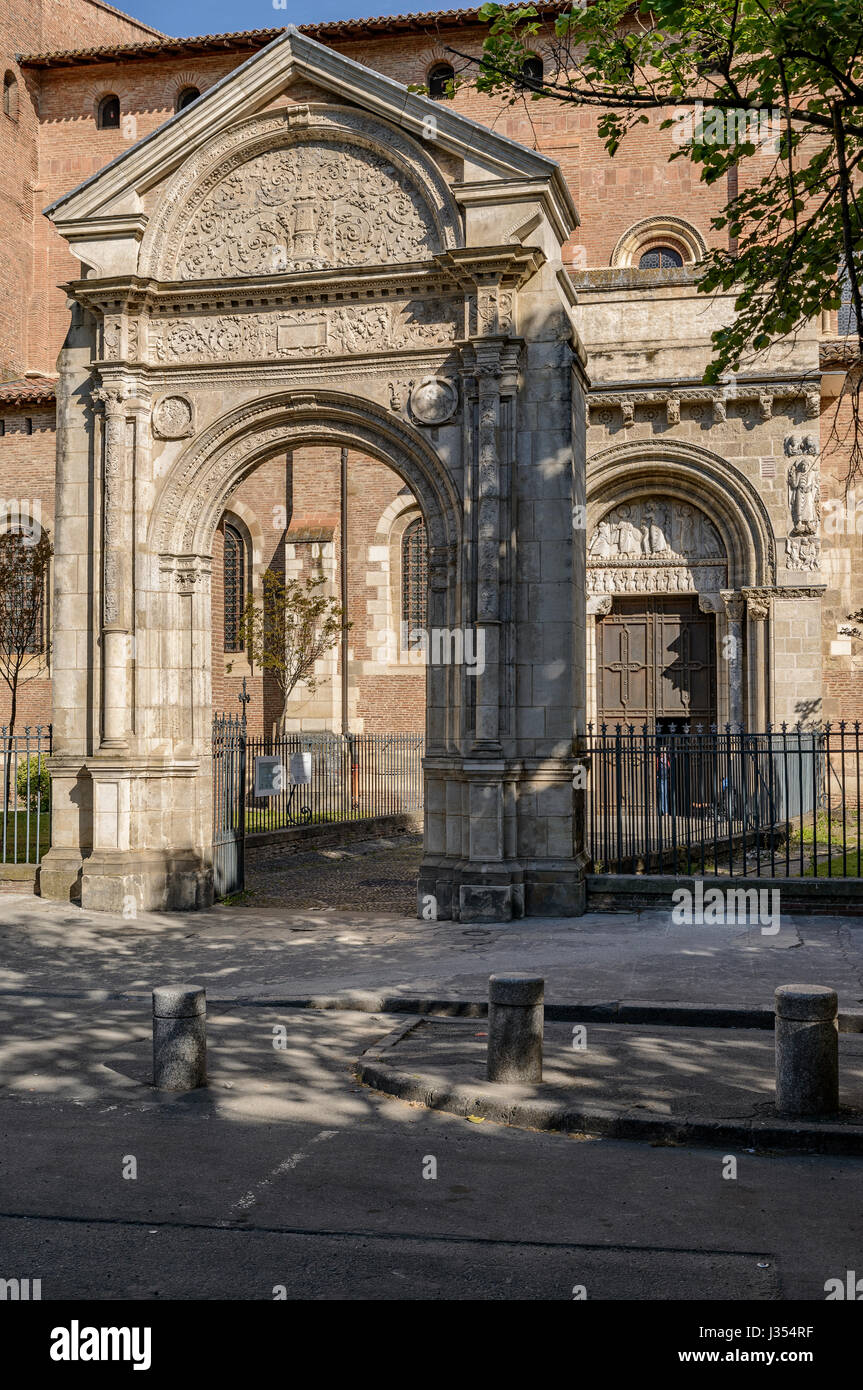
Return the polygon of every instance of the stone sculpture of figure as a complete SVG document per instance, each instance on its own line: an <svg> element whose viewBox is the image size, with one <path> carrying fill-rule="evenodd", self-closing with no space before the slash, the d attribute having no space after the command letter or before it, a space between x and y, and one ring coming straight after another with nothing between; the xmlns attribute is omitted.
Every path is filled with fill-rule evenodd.
<svg viewBox="0 0 863 1390"><path fill-rule="evenodd" d="M611 528L607 519L599 522L590 543L589 554L599 559L608 559L614 552L614 543Z"/></svg>
<svg viewBox="0 0 863 1390"><path fill-rule="evenodd" d="M714 527L708 520L704 519L701 528L701 538L700 557L710 559L723 557L723 552L721 542Z"/></svg>
<svg viewBox="0 0 863 1390"><path fill-rule="evenodd" d="M669 547L663 528L657 521L655 512L651 510L646 513L647 542L645 547L646 553L657 554L666 553Z"/></svg>
<svg viewBox="0 0 863 1390"><path fill-rule="evenodd" d="M641 535L639 530L630 518L630 511L629 507L622 507L620 513L617 534L617 553L622 556L633 556L641 554Z"/></svg>
<svg viewBox="0 0 863 1390"><path fill-rule="evenodd" d="M787 469L787 487L788 503L793 525L790 534L794 536L807 536L815 533L818 522L818 496L817 455L813 452L814 444L810 436L802 441L801 451Z"/></svg>
<svg viewBox="0 0 863 1390"><path fill-rule="evenodd" d="M696 519L691 506L682 506L679 510L677 516L677 538L676 549L677 553L684 556L694 553L696 546Z"/></svg>

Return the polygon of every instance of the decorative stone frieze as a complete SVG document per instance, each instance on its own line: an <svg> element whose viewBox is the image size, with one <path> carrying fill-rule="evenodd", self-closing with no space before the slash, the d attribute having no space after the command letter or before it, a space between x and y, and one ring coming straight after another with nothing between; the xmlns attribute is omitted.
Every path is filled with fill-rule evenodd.
<svg viewBox="0 0 863 1390"><path fill-rule="evenodd" d="M640 407L645 418L651 418L650 411L654 407L665 409L668 425L679 424L681 409L706 406L711 410L715 423L723 423L732 407L744 414L755 403L761 420L767 422L773 417L778 402L802 402L807 418L816 418L820 410L820 393L808 383L791 380L766 383L736 378L733 384L713 388L696 385L660 386L635 390L628 386L615 389L596 388L589 394L590 424L611 424L619 411L624 425L635 423Z"/></svg>

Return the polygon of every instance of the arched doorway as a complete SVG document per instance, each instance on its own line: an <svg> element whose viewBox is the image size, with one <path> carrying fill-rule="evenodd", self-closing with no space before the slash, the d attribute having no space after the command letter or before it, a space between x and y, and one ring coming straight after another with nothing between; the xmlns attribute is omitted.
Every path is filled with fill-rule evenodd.
<svg viewBox="0 0 863 1390"><path fill-rule="evenodd" d="M673 497L653 494L612 507L599 518L588 545L588 592L606 601L595 623L596 715L598 724L632 723L658 730L689 720L709 727L717 719L717 625L712 600L728 586L728 563L721 537L705 512Z"/></svg>
<svg viewBox="0 0 863 1390"><path fill-rule="evenodd" d="M429 623L446 655L427 669L424 855L418 890L419 916L487 920L584 910L583 792L573 784L577 737L584 720L583 532L572 527L583 497L584 374L560 254L578 219L558 166L290 30L49 211L91 273L71 287L76 308L57 389L65 422L58 464L54 844L42 867L43 891L99 908L200 907L213 895L209 730L212 707L212 566L215 534L227 512L243 540L240 490L253 469L293 449L335 448L378 460L400 476L425 521Z"/></svg>
<svg viewBox="0 0 863 1390"><path fill-rule="evenodd" d="M633 441L614 445L592 458L588 469L587 610L588 722L647 724L652 728L688 722L763 730L770 721L773 694L770 652L776 573L775 539L765 506L755 490L717 455L689 443L671 440L655 444Z"/></svg>

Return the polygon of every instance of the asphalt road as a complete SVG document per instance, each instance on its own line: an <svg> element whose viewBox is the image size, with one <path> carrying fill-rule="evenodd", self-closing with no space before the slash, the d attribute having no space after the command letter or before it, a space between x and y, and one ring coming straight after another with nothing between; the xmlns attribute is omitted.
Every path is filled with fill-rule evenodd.
<svg viewBox="0 0 863 1390"><path fill-rule="evenodd" d="M0 1277L42 1278L42 1299L392 1299L571 1300L582 1286L588 1299L824 1300L824 1282L860 1265L860 1161L737 1153L737 1179L723 1178L727 1155L525 1132L426 1111L360 1088L349 1074L353 1057L391 1029L393 1019L354 1014L228 1012L212 1022L210 1086L189 1096L163 1097L146 1087L147 1031L125 1004L107 1020L72 1003L49 1026L22 1004L5 1015L2 1057L9 1082L0 1094ZM273 1048L272 1023L277 1016L287 1026L288 1047Z"/></svg>

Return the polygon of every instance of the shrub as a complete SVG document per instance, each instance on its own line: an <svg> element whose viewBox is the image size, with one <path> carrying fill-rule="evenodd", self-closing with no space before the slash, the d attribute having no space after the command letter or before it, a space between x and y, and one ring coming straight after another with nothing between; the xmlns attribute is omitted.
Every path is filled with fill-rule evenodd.
<svg viewBox="0 0 863 1390"><path fill-rule="evenodd" d="M45 756L33 756L19 763L16 778L16 788L19 802L29 805L30 811L35 811L38 807L43 810L48 808L50 797L50 779Z"/></svg>

